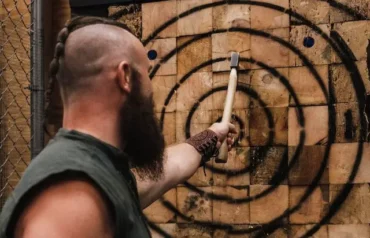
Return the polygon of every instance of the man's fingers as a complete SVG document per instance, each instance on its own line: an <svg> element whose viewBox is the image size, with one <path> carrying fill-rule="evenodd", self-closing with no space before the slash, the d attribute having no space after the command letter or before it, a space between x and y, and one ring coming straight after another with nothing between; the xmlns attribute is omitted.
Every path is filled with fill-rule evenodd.
<svg viewBox="0 0 370 238"><path fill-rule="evenodd" d="M221 142L219 140L216 145L217 148L220 148L221 146Z"/></svg>
<svg viewBox="0 0 370 238"><path fill-rule="evenodd" d="M231 124L233 123L228 123L229 127L229 132L235 134L237 133L235 125Z"/></svg>

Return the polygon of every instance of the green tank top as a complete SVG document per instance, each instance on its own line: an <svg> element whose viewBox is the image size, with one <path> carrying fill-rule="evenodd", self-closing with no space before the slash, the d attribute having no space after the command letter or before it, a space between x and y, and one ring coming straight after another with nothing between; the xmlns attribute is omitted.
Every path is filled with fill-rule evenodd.
<svg viewBox="0 0 370 238"><path fill-rule="evenodd" d="M57 134L44 149L29 165L17 186L7 200L2 210L0 218L0 238L11 238L14 231L14 227L21 210L25 205L33 193L37 192L37 188L43 183L52 181L55 176L68 176L72 173L78 173L87 176L95 182L108 200L113 210L114 217L112 218L115 224L115 237L125 237L129 238L134 237L151 237L145 218L140 207L135 178L129 168L127 156L119 150L91 136L75 131L68 131L64 129L60 129Z"/></svg>

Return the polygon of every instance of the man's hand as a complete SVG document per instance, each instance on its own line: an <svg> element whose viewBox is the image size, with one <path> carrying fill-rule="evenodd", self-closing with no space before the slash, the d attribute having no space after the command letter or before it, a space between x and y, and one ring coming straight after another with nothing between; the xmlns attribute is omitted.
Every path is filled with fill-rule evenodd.
<svg viewBox="0 0 370 238"><path fill-rule="evenodd" d="M237 133L236 130L235 126L233 124L229 123L219 122L221 123L214 123L209 129L215 132L217 135L219 139L218 143L217 144L217 148L220 148L221 146L221 145L226 138L227 136L227 142L229 151L230 151L234 142L234 135Z"/></svg>

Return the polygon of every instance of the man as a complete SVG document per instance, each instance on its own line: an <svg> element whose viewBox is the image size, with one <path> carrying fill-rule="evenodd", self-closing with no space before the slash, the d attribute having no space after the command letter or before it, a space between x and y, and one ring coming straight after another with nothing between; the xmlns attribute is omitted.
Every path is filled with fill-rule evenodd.
<svg viewBox="0 0 370 238"><path fill-rule="evenodd" d="M7 201L1 215L0 225L0 237L32 238L69 237L87 238L94 237L151 237L141 210L146 207L172 188L191 177L203 162L217 154L217 149L225 139L231 145L231 133L236 133L233 124L214 123L210 128L184 142L164 149L164 140L154 114L151 83L148 76L149 64L145 49L139 40L122 25L114 21L91 17L76 17L60 32L55 50L55 56L50 69L51 79L57 79L60 87L64 109L63 118L63 127L46 147L30 164L14 192Z"/></svg>

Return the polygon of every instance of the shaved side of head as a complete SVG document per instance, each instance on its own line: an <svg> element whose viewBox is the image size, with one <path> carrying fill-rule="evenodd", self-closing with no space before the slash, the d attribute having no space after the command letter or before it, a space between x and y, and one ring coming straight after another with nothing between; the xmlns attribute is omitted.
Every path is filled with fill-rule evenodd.
<svg viewBox="0 0 370 238"><path fill-rule="evenodd" d="M67 33L62 46L63 54L59 57L55 57L54 62L51 67L57 68L57 70L53 69L55 77L59 84L61 89L63 100L67 101L70 96L76 93L82 93L83 90L90 89L99 78L107 77L107 73L117 68L120 62L125 61L133 67L137 64L138 59L135 59L135 46L141 43L124 25L113 20L90 17L72 19L65 29ZM64 40L60 35L56 49L57 52L59 43ZM64 33L62 29L61 35Z"/></svg>
<svg viewBox="0 0 370 238"><path fill-rule="evenodd" d="M87 26L72 33L67 40L65 48L65 59L64 64L61 68L59 81L67 83L65 86L77 86L80 84L85 86L100 74L107 70L117 67L120 62L124 60L132 64L133 59L128 56L134 55L132 47L131 47L133 39L132 35L123 29L114 26L99 24Z"/></svg>

